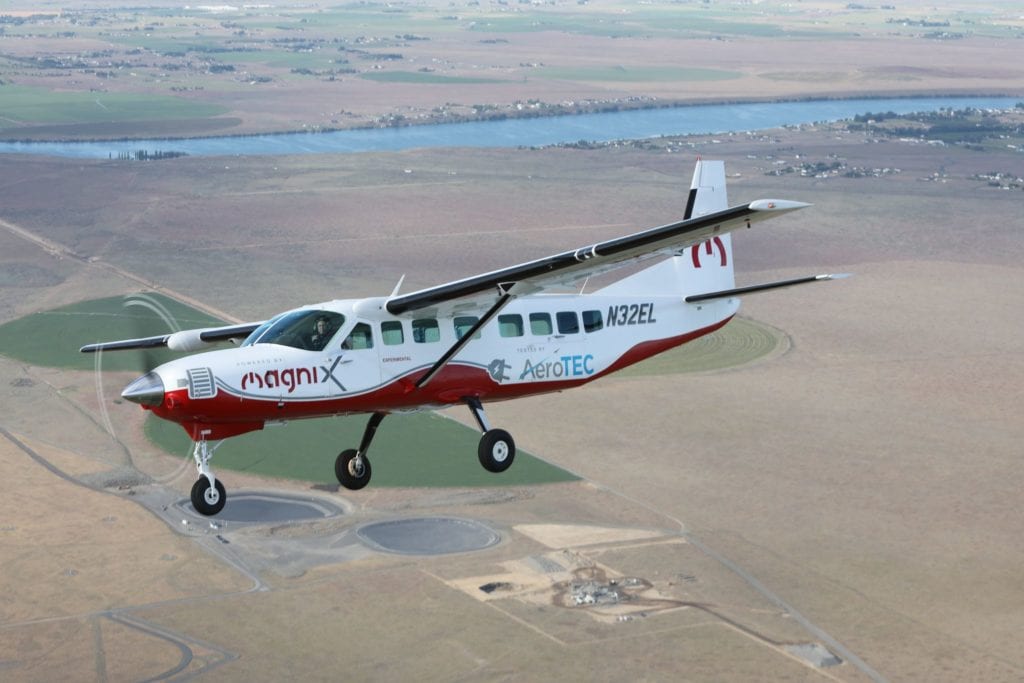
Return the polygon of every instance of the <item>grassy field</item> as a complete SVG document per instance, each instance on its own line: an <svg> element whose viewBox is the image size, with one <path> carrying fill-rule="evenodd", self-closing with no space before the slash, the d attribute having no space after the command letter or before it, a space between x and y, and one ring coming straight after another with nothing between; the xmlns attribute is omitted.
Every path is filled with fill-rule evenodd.
<svg viewBox="0 0 1024 683"><path fill-rule="evenodd" d="M0 325L0 354L37 366L89 370L95 367L97 360L95 354L81 354L78 348L88 343L159 335L185 328L216 326L222 322L195 309L160 294L144 294L84 301L47 311L42 311ZM147 351L124 351L102 354L102 369L112 371L140 371L145 367L165 362L181 355L163 350Z"/></svg>
<svg viewBox="0 0 1024 683"><path fill-rule="evenodd" d="M628 377L663 375L679 373L711 371L746 364L770 354L780 347L783 337L781 333L755 321L741 318L735 318L723 328L711 334L660 354L621 371L615 376Z"/></svg>
<svg viewBox="0 0 1024 683"><path fill-rule="evenodd" d="M215 116L227 112L227 108L214 104L198 102L172 96L136 93L50 91L42 88L4 84L0 89L0 131L12 123L91 123L116 121L161 120Z"/></svg>
<svg viewBox="0 0 1024 683"><path fill-rule="evenodd" d="M455 421L430 412L390 415L381 425L369 452L373 468L372 487L461 487L526 485L576 480L574 475L519 450L514 464L506 473L493 474L481 468L476 456L479 433ZM367 418L363 415L298 421L229 439L217 451L213 462L215 467L324 484L336 484L334 461L340 450L358 447ZM145 425L146 437L169 453L184 456L191 455L191 440L177 424L149 416Z"/></svg>

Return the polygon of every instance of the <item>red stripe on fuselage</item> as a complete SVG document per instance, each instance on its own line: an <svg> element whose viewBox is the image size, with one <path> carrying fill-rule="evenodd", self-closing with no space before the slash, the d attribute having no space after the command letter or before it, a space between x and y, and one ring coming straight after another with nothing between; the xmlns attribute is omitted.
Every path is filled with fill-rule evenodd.
<svg viewBox="0 0 1024 683"><path fill-rule="evenodd" d="M608 368L594 375L565 380L499 384L482 368L450 363L425 388L413 389L416 380L426 371L422 371L399 378L372 392L355 396L309 401L290 401L286 399L257 399L236 395L220 387L215 398L189 399L187 388L166 392L163 404L151 409L159 417L181 424L193 439L198 439L202 430L211 430L206 439L215 440L261 429L266 421L300 419L348 414L391 411L424 407L440 407L461 402L463 398L472 396L484 401L497 401L559 391L579 386L720 329L730 320L732 316L716 324L679 336L643 342L631 348Z"/></svg>

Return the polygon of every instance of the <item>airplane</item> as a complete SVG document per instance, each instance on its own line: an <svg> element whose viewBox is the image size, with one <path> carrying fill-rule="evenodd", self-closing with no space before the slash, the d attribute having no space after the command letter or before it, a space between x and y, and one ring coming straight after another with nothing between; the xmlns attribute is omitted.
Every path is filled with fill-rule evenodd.
<svg viewBox="0 0 1024 683"><path fill-rule="evenodd" d="M353 491L365 487L372 477L368 449L381 422L387 414L466 404L482 431L477 459L489 472L502 473L513 463L517 447L508 431L490 426L483 404L577 387L724 327L738 312L741 295L846 276L825 274L736 288L730 232L809 206L797 201L763 199L728 207L724 161L697 160L682 220L402 295L402 279L389 296L336 300L299 307L259 322L179 331L158 336L85 345L82 353L165 347L178 352L207 351L164 363L131 382L120 395L161 418L180 424L194 441L192 453L199 476L191 490L192 507L203 516L217 515L227 502L226 490L209 465L215 449L227 438L291 420L351 414L370 414L359 447L342 451L335 460L335 475L342 486ZM593 292L584 293L589 279L626 266L634 266L633 272ZM224 341L238 346L206 351Z"/></svg>

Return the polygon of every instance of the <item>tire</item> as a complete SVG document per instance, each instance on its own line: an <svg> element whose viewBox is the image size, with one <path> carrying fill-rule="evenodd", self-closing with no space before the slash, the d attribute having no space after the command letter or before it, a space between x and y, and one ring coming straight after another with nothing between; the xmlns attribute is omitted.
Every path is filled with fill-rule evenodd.
<svg viewBox="0 0 1024 683"><path fill-rule="evenodd" d="M511 436L507 431L500 429L492 429L484 433L479 443L478 454L481 465L487 470L494 473L499 473L508 469L513 463L516 451L515 445Z"/></svg>
<svg viewBox="0 0 1024 683"><path fill-rule="evenodd" d="M369 483L372 472L370 462L365 455L362 458L362 472L357 475L351 471L350 466L357 454L356 449L347 449L338 455L335 465L335 474L340 484L344 487L350 490L358 490L363 488Z"/></svg>
<svg viewBox="0 0 1024 683"><path fill-rule="evenodd" d="M226 491L219 479L215 481L215 486L211 489L207 476L201 476L194 484L191 491L191 502L195 511L204 516L212 516L221 512L226 503Z"/></svg>

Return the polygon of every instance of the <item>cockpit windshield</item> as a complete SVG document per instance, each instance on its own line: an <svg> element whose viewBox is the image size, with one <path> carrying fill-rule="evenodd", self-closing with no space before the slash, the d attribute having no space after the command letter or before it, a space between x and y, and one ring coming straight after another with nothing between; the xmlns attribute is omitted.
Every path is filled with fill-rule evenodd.
<svg viewBox="0 0 1024 683"><path fill-rule="evenodd" d="M255 344L276 344L305 350L320 351L324 349L332 337L337 333L344 323L345 319L343 315L335 312L314 309L294 311L277 317L268 321L258 328L243 342L242 346L249 346Z"/></svg>

